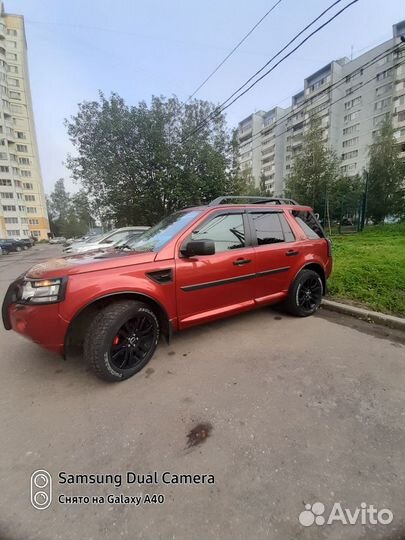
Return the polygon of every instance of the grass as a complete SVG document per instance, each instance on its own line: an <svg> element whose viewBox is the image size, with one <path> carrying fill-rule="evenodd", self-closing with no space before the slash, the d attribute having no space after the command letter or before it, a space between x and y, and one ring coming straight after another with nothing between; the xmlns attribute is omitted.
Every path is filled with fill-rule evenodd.
<svg viewBox="0 0 405 540"><path fill-rule="evenodd" d="M329 293L334 299L348 301L368 307L374 310L397 315L405 316L405 224L369 226L363 232L350 235L340 235L332 236L334 257L334 268L329 283Z"/></svg>

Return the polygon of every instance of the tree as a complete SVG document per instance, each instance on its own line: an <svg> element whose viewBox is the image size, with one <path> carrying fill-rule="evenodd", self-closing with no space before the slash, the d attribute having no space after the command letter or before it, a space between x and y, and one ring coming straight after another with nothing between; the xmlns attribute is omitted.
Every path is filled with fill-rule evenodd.
<svg viewBox="0 0 405 540"><path fill-rule="evenodd" d="M113 93L108 100L101 92L98 101L80 103L78 114L65 121L68 134L77 152L76 156L68 156L67 164L71 171L74 179L81 182L89 196L93 198L95 207L103 220L111 219L118 225L150 225L177 209L205 203L218 196L238 192L245 186L233 168L234 150L234 140L226 130L225 117L220 114L197 130L207 116L215 110L215 105L197 99L189 103L182 103L176 98L153 97L149 106L144 102L129 107L119 95Z"/></svg>
<svg viewBox="0 0 405 540"><path fill-rule="evenodd" d="M368 199L367 210L367 215L376 223L383 222L386 216L398 216L403 218L405 211L405 195L404 193L405 165L399 155L402 150L395 139L391 121L387 119L382 126L375 142L370 148Z"/></svg>
<svg viewBox="0 0 405 540"><path fill-rule="evenodd" d="M309 130L304 134L301 152L297 156L294 161L292 172L287 180L286 191L289 197L296 199L299 203L311 206L315 211L321 215L324 213L325 201L328 195L329 190L336 182L339 177L339 160L335 153L329 148L325 144L321 122L318 117L313 116L310 121Z"/></svg>
<svg viewBox="0 0 405 540"><path fill-rule="evenodd" d="M66 191L63 177L56 181L54 189L47 199L48 212L51 232L56 236L62 236L71 237L83 235L94 225L94 221L86 193L82 190L72 196Z"/></svg>

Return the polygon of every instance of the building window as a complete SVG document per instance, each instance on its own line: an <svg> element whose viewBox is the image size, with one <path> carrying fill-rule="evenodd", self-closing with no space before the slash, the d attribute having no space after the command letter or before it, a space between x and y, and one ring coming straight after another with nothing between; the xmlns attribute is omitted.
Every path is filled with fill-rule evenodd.
<svg viewBox="0 0 405 540"><path fill-rule="evenodd" d="M0 152L0 160L7 160L8 158L7 153L3 152Z"/></svg>
<svg viewBox="0 0 405 540"><path fill-rule="evenodd" d="M387 107L391 104L391 98L387 98L376 102L374 105L374 110L377 111L381 110Z"/></svg>
<svg viewBox="0 0 405 540"><path fill-rule="evenodd" d="M398 122L402 122L405 121L405 111L402 111L398 113Z"/></svg>
<svg viewBox="0 0 405 540"><path fill-rule="evenodd" d="M359 137L356 137L343 141L342 145L344 148L352 146L356 146L357 145L359 141Z"/></svg>
<svg viewBox="0 0 405 540"><path fill-rule="evenodd" d="M4 220L6 224L18 224L18 218L14 217L5 217Z"/></svg>
<svg viewBox="0 0 405 540"><path fill-rule="evenodd" d="M1 199L2 198L9 199L13 199L13 193L11 192L0 192Z"/></svg>
<svg viewBox="0 0 405 540"><path fill-rule="evenodd" d="M19 157L18 160L19 163L23 165L30 165L30 159L25 157Z"/></svg>
<svg viewBox="0 0 405 540"><path fill-rule="evenodd" d="M27 207L26 209L27 213L36 214L37 212L37 208L35 207Z"/></svg>
<svg viewBox="0 0 405 540"><path fill-rule="evenodd" d="M10 179L0 179L0 186L11 186L12 184Z"/></svg>
<svg viewBox="0 0 405 540"><path fill-rule="evenodd" d="M17 113L21 113L20 114L24 112L24 108L20 105L12 103L10 106L11 113L12 112Z"/></svg>
<svg viewBox="0 0 405 540"><path fill-rule="evenodd" d="M17 180L14 180L14 183L15 187L21 188L22 186L22 185L21 181Z"/></svg>
<svg viewBox="0 0 405 540"><path fill-rule="evenodd" d="M358 150L353 150L353 151L345 153L341 153L343 154L341 156L342 160L352 159L358 157Z"/></svg>
<svg viewBox="0 0 405 540"><path fill-rule="evenodd" d="M4 166L0 165L0 172L7 172L7 173L9 172L9 168L8 166Z"/></svg>
<svg viewBox="0 0 405 540"><path fill-rule="evenodd" d="M33 236L38 238L39 236L40 238L40 231L36 230L32 230L31 233Z"/></svg>
<svg viewBox="0 0 405 540"><path fill-rule="evenodd" d="M26 139L26 135L25 133L20 131L16 131L17 138L20 139Z"/></svg>
<svg viewBox="0 0 405 540"><path fill-rule="evenodd" d="M6 45L10 48L15 48L17 47L17 43L15 41L7 40L6 41Z"/></svg>
<svg viewBox="0 0 405 540"><path fill-rule="evenodd" d="M4 205L2 206L3 210L4 211L16 211L16 206L12 205Z"/></svg>
<svg viewBox="0 0 405 540"><path fill-rule="evenodd" d="M19 87L20 83L21 82L17 79L8 77L8 85L10 86Z"/></svg>
<svg viewBox="0 0 405 540"><path fill-rule="evenodd" d="M27 145L17 144L17 151L22 152L28 152L28 149Z"/></svg>
<svg viewBox="0 0 405 540"><path fill-rule="evenodd" d="M6 32L8 36L9 35L16 36L17 34L17 30L8 28Z"/></svg>
<svg viewBox="0 0 405 540"><path fill-rule="evenodd" d="M9 237L13 237L15 236L19 237L20 235L20 230L8 230L7 232Z"/></svg>
<svg viewBox="0 0 405 540"><path fill-rule="evenodd" d="M23 186L23 188L26 189L33 189L33 184L31 183L25 183L24 181Z"/></svg>
<svg viewBox="0 0 405 540"><path fill-rule="evenodd" d="M7 60L17 61L17 54L9 52L7 52L6 56Z"/></svg>
<svg viewBox="0 0 405 540"><path fill-rule="evenodd" d="M378 116L373 119L373 123L374 127L378 126L384 122L389 116L389 113L385 113Z"/></svg>
<svg viewBox="0 0 405 540"><path fill-rule="evenodd" d="M21 100L21 94L20 92L10 91L9 90L9 95L10 99L14 99Z"/></svg>
<svg viewBox="0 0 405 540"><path fill-rule="evenodd" d="M18 71L18 67L14 65L9 65L8 67L8 71L12 73L16 73L17 75Z"/></svg>
<svg viewBox="0 0 405 540"><path fill-rule="evenodd" d="M19 211L24 212L26 211L26 207L22 205L19 205Z"/></svg>
<svg viewBox="0 0 405 540"><path fill-rule="evenodd" d="M39 224L39 220L37 219L29 219L29 224L32 225L37 225Z"/></svg>
<svg viewBox="0 0 405 540"><path fill-rule="evenodd" d="M378 74L377 73L376 80L379 81L383 80L392 76L392 68L390 68Z"/></svg>
<svg viewBox="0 0 405 540"><path fill-rule="evenodd" d="M392 91L393 84L392 83L388 83L376 89L376 96L378 97L383 95L387 93Z"/></svg>
<svg viewBox="0 0 405 540"><path fill-rule="evenodd" d="M345 105L345 110L348 110L353 107L361 104L361 96L360 96L358 97L357 97L352 100L345 102L344 107Z"/></svg>
<svg viewBox="0 0 405 540"><path fill-rule="evenodd" d="M31 177L31 171L27 170L21 170L20 173L21 176L24 177Z"/></svg>
<svg viewBox="0 0 405 540"><path fill-rule="evenodd" d="M360 124L358 123L351 126L343 129L343 135L349 135L353 133L355 133L359 131L359 128Z"/></svg>
<svg viewBox="0 0 405 540"><path fill-rule="evenodd" d="M25 195L25 200L28 201L35 201L35 196L33 195Z"/></svg>

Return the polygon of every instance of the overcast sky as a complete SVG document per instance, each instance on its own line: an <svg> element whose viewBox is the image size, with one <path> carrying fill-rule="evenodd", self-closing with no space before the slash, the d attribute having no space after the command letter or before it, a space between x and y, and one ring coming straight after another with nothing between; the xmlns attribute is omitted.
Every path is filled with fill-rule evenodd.
<svg viewBox="0 0 405 540"><path fill-rule="evenodd" d="M186 99L239 40L275 2L275 0L203 0L125 0L5 0L5 11L25 15L31 84L41 163L46 192L50 191L57 178L64 177L70 190L77 190L62 162L71 149L63 122L64 118L76 113L79 101L96 99L99 88L108 95L112 91L118 92L130 104L149 99L153 94L166 95L176 94L180 99ZM356 56L392 36L392 24L405 18L405 2L401 0L360 0L310 41L227 111L228 124L232 126L255 110L267 110L276 105L289 106L291 95L302 89L303 79L330 61L345 56ZM216 102L224 100L260 67L298 31L330 4L333 0L283 0L233 56L196 96Z"/></svg>

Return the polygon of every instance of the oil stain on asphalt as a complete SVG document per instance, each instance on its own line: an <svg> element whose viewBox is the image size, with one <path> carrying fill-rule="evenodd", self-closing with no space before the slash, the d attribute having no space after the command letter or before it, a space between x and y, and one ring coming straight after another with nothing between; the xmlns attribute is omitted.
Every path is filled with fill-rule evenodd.
<svg viewBox="0 0 405 540"><path fill-rule="evenodd" d="M191 429L187 435L187 448L194 447L204 442L210 435L213 427L210 423L201 423Z"/></svg>

